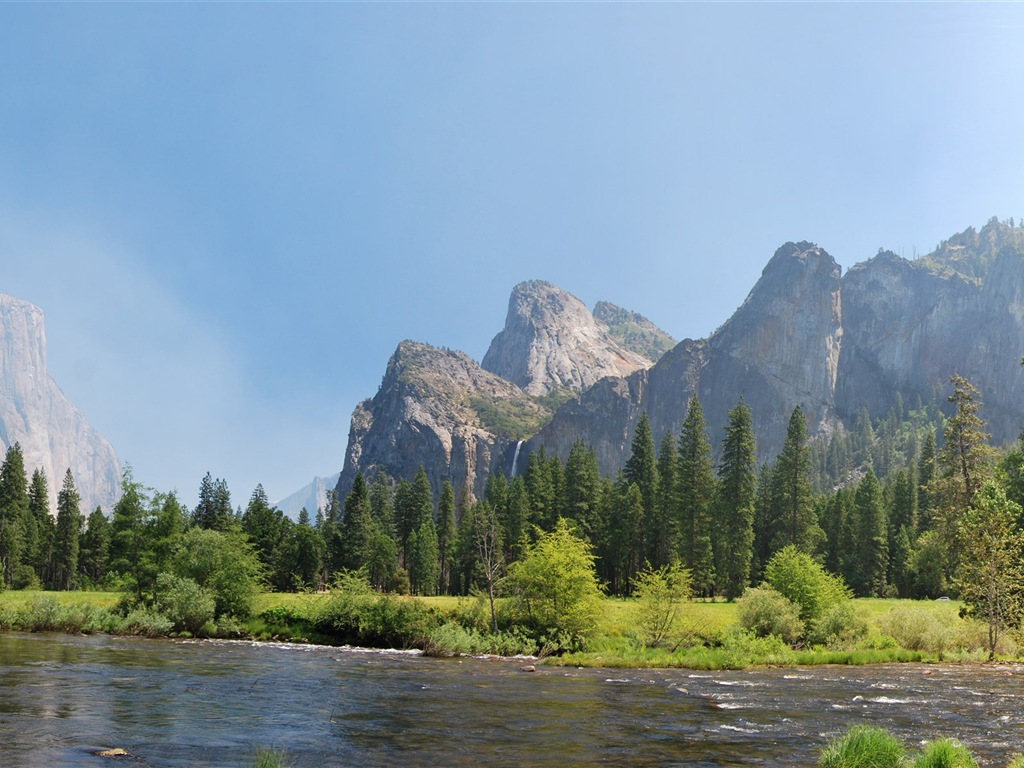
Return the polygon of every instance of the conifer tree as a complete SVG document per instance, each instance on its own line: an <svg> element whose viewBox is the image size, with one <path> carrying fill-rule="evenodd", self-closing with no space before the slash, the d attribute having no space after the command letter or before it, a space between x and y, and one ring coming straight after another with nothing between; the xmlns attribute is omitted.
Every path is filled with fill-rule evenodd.
<svg viewBox="0 0 1024 768"><path fill-rule="evenodd" d="M656 450L648 415L642 412L634 431L630 457L625 464L623 472L627 486L635 483L641 495L643 514L642 519L643 523L654 518L658 483Z"/></svg>
<svg viewBox="0 0 1024 768"><path fill-rule="evenodd" d="M287 533L288 521L281 511L271 506L262 484L258 484L252 493L241 518L242 529L248 536L265 568L271 569L277 560L276 551Z"/></svg>
<svg viewBox="0 0 1024 768"><path fill-rule="evenodd" d="M410 537L422 527L424 520L429 520L433 523L434 514L433 491L425 469L421 464L411 484L404 485L400 483L401 497L396 491L396 512L399 519L399 544L408 570L411 552Z"/></svg>
<svg viewBox="0 0 1024 768"><path fill-rule="evenodd" d="M87 585L94 587L103 583L107 573L110 543L110 523L101 508L97 507L89 516L85 530L80 537L79 558L79 571Z"/></svg>
<svg viewBox="0 0 1024 768"><path fill-rule="evenodd" d="M504 517L501 521L502 525L502 538L504 547L506 563L514 562L521 558L528 540L529 520L529 502L526 483L523 477L517 476L510 481L508 492Z"/></svg>
<svg viewBox="0 0 1024 768"><path fill-rule="evenodd" d="M990 436L985 430L986 424L979 414L981 404L979 391L965 377L955 374L949 379L955 390L948 400L955 405L955 414L947 421L944 434L945 440L939 459L939 464L945 477L956 477L953 504L961 509L971 504L975 493L987 477L992 453L987 444Z"/></svg>
<svg viewBox="0 0 1024 768"><path fill-rule="evenodd" d="M198 502L191 516L191 524L196 527L226 532L232 528L236 522L229 489L225 480L212 478L211 472L207 472L200 484Z"/></svg>
<svg viewBox="0 0 1024 768"><path fill-rule="evenodd" d="M0 470L0 571L0 582L10 585L24 554L26 520L29 514L28 482L25 470L22 450L19 443L15 442L8 450Z"/></svg>
<svg viewBox="0 0 1024 768"><path fill-rule="evenodd" d="M110 565L111 570L122 575L136 599L143 600L154 592L157 575L149 533L150 517L148 506L149 498L143 485L135 481L130 466L126 466L123 472L121 497L114 507L111 526Z"/></svg>
<svg viewBox="0 0 1024 768"><path fill-rule="evenodd" d="M933 527L933 513L934 505L931 491L936 475L936 461L937 453L936 434L934 429L929 429L926 434L919 456L917 474L918 498L918 509L920 517L920 527L923 532Z"/></svg>
<svg viewBox="0 0 1024 768"><path fill-rule="evenodd" d="M855 581L850 585L859 596L870 597L884 597L888 570L888 536L887 525L881 485L870 468L858 486L855 498L856 532L856 557L859 565L855 570Z"/></svg>
<svg viewBox="0 0 1024 768"><path fill-rule="evenodd" d="M774 509L773 490L775 486L774 465L766 463L761 466L758 476L757 493L755 502L754 525L754 549L751 567L751 582L755 584L762 580L766 566L775 550L772 546L775 529L773 514Z"/></svg>
<svg viewBox="0 0 1024 768"><path fill-rule="evenodd" d="M797 406L791 415L784 444L773 471L774 484L772 494L774 532L772 548L776 552L788 545L796 546L801 552L814 555L825 537L816 519L810 477L810 455L805 417L801 407Z"/></svg>
<svg viewBox="0 0 1024 768"><path fill-rule="evenodd" d="M596 453L584 443L582 439L577 439L571 447L565 469L565 517L576 524L577 530L587 541L593 543L598 533L599 526L601 478Z"/></svg>
<svg viewBox="0 0 1024 768"><path fill-rule="evenodd" d="M58 494L56 530L54 549L54 574L53 587L58 590L70 590L75 587L78 570L79 548L79 536L81 525L80 500L71 471L67 469L61 489Z"/></svg>
<svg viewBox="0 0 1024 768"><path fill-rule="evenodd" d="M451 480L445 479L442 488L439 503L437 532L439 556L439 594L451 594L451 571L457 543L457 530L455 520L455 495Z"/></svg>
<svg viewBox="0 0 1024 768"><path fill-rule="evenodd" d="M645 523L646 558L653 569L659 569L679 561L679 530L676 518L677 502L677 484L678 457L674 437L671 430L665 433L659 447L657 468L658 484L653 517Z"/></svg>
<svg viewBox="0 0 1024 768"><path fill-rule="evenodd" d="M754 512L757 494L757 477L756 446L751 411L741 399L729 413L729 420L722 448L722 461L718 471L717 524L719 533L716 563L720 590L730 600L738 598L749 584L754 540Z"/></svg>
<svg viewBox="0 0 1024 768"><path fill-rule="evenodd" d="M50 503L47 479L43 468L37 468L33 473L29 488L29 512L35 523L34 545L31 550L30 562L41 582L47 584L52 582L53 547L55 534L55 521L50 512Z"/></svg>
<svg viewBox="0 0 1024 768"><path fill-rule="evenodd" d="M439 552L436 526L432 517L427 517L409 537L409 552L408 571L410 584L413 594L432 595L436 594L437 586L439 579Z"/></svg>
<svg viewBox="0 0 1024 768"><path fill-rule="evenodd" d="M369 557L373 536L373 519L370 511L369 490L363 474L358 473L353 481L352 489L346 497L344 505L344 514L339 531L342 556L341 561L343 568L357 570L365 565Z"/></svg>
<svg viewBox="0 0 1024 768"><path fill-rule="evenodd" d="M538 452L530 452L525 477L526 487L528 492L530 521L546 530L551 530L560 514L559 496L561 491L560 485L562 480L561 463L557 456L548 457L543 445Z"/></svg>
<svg viewBox="0 0 1024 768"><path fill-rule="evenodd" d="M707 437L707 429L699 399L694 395L690 400L687 414L680 433L678 455L677 488L677 523L679 527L682 565L690 571L693 591L702 596L713 596L715 583L714 556L712 540L712 510L716 489L710 442Z"/></svg>
<svg viewBox="0 0 1024 768"><path fill-rule="evenodd" d="M393 496L390 482L386 472L380 471L370 486L369 491L370 510L371 514L383 533L394 539L395 535L395 512Z"/></svg>

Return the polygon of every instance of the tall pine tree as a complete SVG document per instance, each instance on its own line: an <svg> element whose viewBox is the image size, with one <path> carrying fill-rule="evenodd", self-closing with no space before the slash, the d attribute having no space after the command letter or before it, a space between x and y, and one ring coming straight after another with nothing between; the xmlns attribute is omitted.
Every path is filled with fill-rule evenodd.
<svg viewBox="0 0 1024 768"><path fill-rule="evenodd" d="M718 474L717 516L718 540L716 567L721 592L730 600L738 598L749 584L754 541L754 512L757 495L757 476L756 445L752 422L752 414L741 398L737 404L729 413L729 420L722 448L722 459Z"/></svg>
<svg viewBox="0 0 1024 768"><path fill-rule="evenodd" d="M82 519L80 511L80 497L77 491L72 473L67 469L61 489L58 494L56 530L54 549L54 572L53 587L58 590L70 590L75 588L78 571L79 549L79 536Z"/></svg>
<svg viewBox="0 0 1024 768"><path fill-rule="evenodd" d="M711 455L711 446L707 436L707 429L699 399L694 395L690 400L686 417L680 433L678 455L677 488L677 519L680 532L680 545L683 565L690 570L694 593L703 596L714 595L715 581L714 555L712 537L712 505L715 497L716 483Z"/></svg>

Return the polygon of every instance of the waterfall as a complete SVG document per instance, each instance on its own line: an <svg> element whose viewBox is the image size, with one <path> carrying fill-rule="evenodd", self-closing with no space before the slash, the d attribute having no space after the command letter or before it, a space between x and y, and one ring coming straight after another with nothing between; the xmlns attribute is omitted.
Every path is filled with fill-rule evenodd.
<svg viewBox="0 0 1024 768"><path fill-rule="evenodd" d="M516 475L516 466L521 447L525 440L519 440L516 445L511 467L510 478L514 478Z"/></svg>

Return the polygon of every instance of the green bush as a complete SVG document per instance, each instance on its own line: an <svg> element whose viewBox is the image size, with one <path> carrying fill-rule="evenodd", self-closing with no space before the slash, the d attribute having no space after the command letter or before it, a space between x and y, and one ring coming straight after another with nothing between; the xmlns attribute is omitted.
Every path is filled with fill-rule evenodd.
<svg viewBox="0 0 1024 768"><path fill-rule="evenodd" d="M691 572L679 565L657 569L649 568L638 574L633 583L636 606L636 620L637 636L643 646L656 648L677 635L680 606L683 601L689 599L691 591Z"/></svg>
<svg viewBox="0 0 1024 768"><path fill-rule="evenodd" d="M376 592L365 578L357 574L347 573L339 576L338 583L328 599L320 604L309 620L315 630L346 642L375 647L421 647L439 623L438 613L418 601Z"/></svg>
<svg viewBox="0 0 1024 768"><path fill-rule="evenodd" d="M804 623L799 616L799 607L776 590L768 586L748 588L737 602L737 613L740 626L757 637L775 636L790 644L795 643L804 633Z"/></svg>
<svg viewBox="0 0 1024 768"><path fill-rule="evenodd" d="M922 752L912 763L912 768L978 768L977 763L968 749L958 742L950 739L942 739L928 743Z"/></svg>
<svg viewBox="0 0 1024 768"><path fill-rule="evenodd" d="M0 619L0 624L6 628L30 632L53 632L76 633L104 631L114 622L109 612L88 603L65 605L49 594L32 598L23 605L8 612Z"/></svg>
<svg viewBox="0 0 1024 768"><path fill-rule="evenodd" d="M192 579L162 572L157 578L157 598L155 602L155 609L171 620L175 630L199 635L205 626L213 621L215 613L215 598L210 592L202 588Z"/></svg>
<svg viewBox="0 0 1024 768"><path fill-rule="evenodd" d="M799 606L801 620L810 623L822 617L832 606L850 599L851 593L842 579L828 572L814 559L790 545L775 554L765 567L765 582L774 589Z"/></svg>
<svg viewBox="0 0 1024 768"><path fill-rule="evenodd" d="M823 768L900 768L904 763L906 751L901 742L892 734L881 728L863 725L853 727L838 739L830 743L822 753L819 764Z"/></svg>
<svg viewBox="0 0 1024 768"><path fill-rule="evenodd" d="M510 610L514 622L533 629L539 636L548 636L550 645L556 637L560 648L580 647L596 629L601 610L601 589L597 576L590 544L575 535L569 522L561 517L554 530L541 534L536 543L529 547L523 558L510 566L504 587L512 598Z"/></svg>
<svg viewBox="0 0 1024 768"><path fill-rule="evenodd" d="M818 645L824 645L834 649L846 649L854 647L867 636L869 628L867 622L857 613L852 602L844 600L832 606L818 619L812 622L808 635L809 642Z"/></svg>
<svg viewBox="0 0 1024 768"><path fill-rule="evenodd" d="M883 633L892 637L902 647L907 649L940 653L955 647L958 643L960 619L952 607L940 612L934 609L926 609L915 606L897 606L879 618L879 627Z"/></svg>
<svg viewBox="0 0 1024 768"><path fill-rule="evenodd" d="M152 609L142 608L136 608L128 613L120 627L120 632L124 634L152 637L166 637L173 629L173 622L165 616Z"/></svg>
<svg viewBox="0 0 1024 768"><path fill-rule="evenodd" d="M22 564L15 568L12 577L12 587L17 590L37 590L41 588L41 583L34 569L30 565Z"/></svg>

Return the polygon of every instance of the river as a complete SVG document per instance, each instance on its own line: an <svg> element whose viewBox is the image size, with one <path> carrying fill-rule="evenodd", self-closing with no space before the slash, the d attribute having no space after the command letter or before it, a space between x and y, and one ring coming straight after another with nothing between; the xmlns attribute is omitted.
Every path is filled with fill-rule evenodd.
<svg viewBox="0 0 1024 768"><path fill-rule="evenodd" d="M280 749L294 767L361 766L595 765L686 766L814 765L825 742L856 722L887 726L911 745L924 738L959 736L985 765L1004 766L1013 752L1024 751L1024 666L891 665L870 667L826 667L710 673L681 670L585 670L538 666L536 672L520 671L529 661L426 658L410 654L236 642L185 642L102 636L0 634L0 766L15 768L117 765L182 767L247 765L258 746ZM116 760L94 756L94 750L122 747L133 756Z"/></svg>

